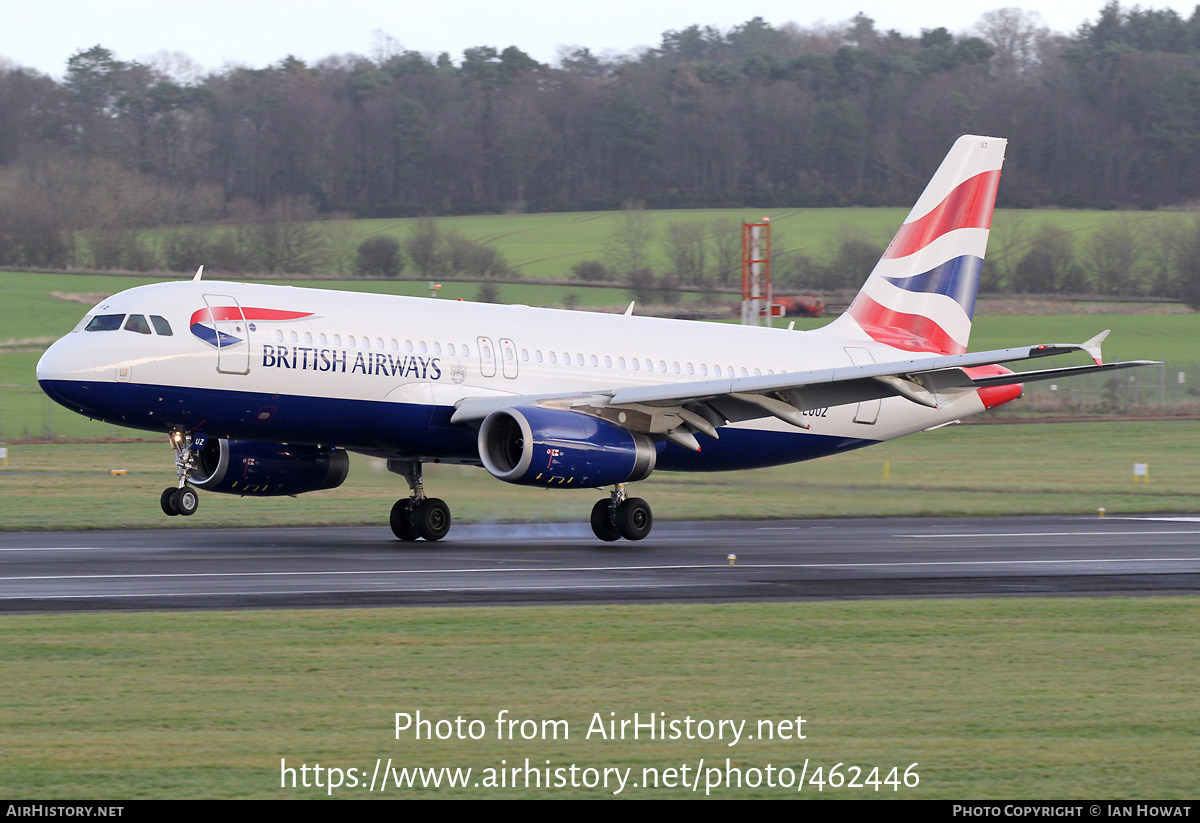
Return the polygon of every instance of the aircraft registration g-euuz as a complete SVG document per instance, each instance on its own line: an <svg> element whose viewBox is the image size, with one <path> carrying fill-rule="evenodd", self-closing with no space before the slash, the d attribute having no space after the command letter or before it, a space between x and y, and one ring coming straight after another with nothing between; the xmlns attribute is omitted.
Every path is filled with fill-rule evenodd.
<svg viewBox="0 0 1200 823"><path fill-rule="evenodd" d="M591 527L600 540L642 539L652 530L652 510L645 500L627 495L625 486L657 471L719 471L772 466L826 456L941 426L1019 398L1024 382L1144 365L1148 360L1102 364L1100 335L1082 344L1048 344L966 353L1006 140L966 135L957 140L847 311L826 327L809 332L644 317L239 283L192 280L135 287L104 300L47 350L37 366L38 381L48 396L77 413L123 426L167 433L175 451L178 483L162 492L161 507L167 515L192 515L199 505L197 489L241 495L292 495L340 486L348 474L348 450L383 458L412 491L392 507L389 525L400 540L439 540L452 522L448 504L423 492L422 465L431 461L481 466L502 482L557 489L614 487L592 508ZM1003 365L1081 350L1095 362L1015 374Z"/></svg>

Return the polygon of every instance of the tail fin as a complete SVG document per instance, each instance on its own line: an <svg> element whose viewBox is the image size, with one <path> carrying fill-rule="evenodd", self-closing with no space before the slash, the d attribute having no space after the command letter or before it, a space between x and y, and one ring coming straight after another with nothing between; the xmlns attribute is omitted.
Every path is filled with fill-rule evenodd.
<svg viewBox="0 0 1200 823"><path fill-rule="evenodd" d="M958 354L966 350L1006 143L1004 139L967 135L957 140L845 314L824 330L834 336L862 340L869 339L908 351Z"/></svg>

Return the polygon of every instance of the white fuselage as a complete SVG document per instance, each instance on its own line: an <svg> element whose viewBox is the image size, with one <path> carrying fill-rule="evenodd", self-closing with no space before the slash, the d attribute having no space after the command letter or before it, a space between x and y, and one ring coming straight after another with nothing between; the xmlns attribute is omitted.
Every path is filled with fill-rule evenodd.
<svg viewBox="0 0 1200 823"><path fill-rule="evenodd" d="M599 392L622 388L803 371L911 359L911 353L870 341L840 339L829 334L608 314L252 284L186 281L136 287L101 302L86 318L139 315L167 320L170 336L151 323L149 333L120 328L87 332L85 322L48 349L38 367L38 379L52 397L83 414L144 429L203 428L215 436L335 445L384 456L414 455L471 462L472 428L447 422L457 402L474 397ZM984 410L977 394L970 391L946 406L932 410L899 397L804 411L810 429L803 430L770 416L721 427L770 436L836 438L838 446L777 452L764 440L759 454L729 460L728 449L707 449L712 457L680 467L710 470L780 463L888 439L935 426Z"/></svg>

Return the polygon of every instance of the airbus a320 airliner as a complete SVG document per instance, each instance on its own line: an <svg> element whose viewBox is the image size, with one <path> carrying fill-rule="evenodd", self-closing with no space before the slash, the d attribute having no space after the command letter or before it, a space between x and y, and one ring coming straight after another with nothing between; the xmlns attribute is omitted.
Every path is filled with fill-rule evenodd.
<svg viewBox="0 0 1200 823"><path fill-rule="evenodd" d="M424 494L421 465L427 461L481 466L501 481L557 489L614 487L593 508L590 525L600 540L642 539L652 530L652 511L646 500L626 495L626 485L659 471L717 471L771 466L826 456L940 426L1019 398L1023 382L1142 365L1148 361L1102 364L1100 340L965 353L1006 140L968 135L957 140L848 310L828 326L809 332L455 301L205 281L201 278L132 288L100 302L72 331L50 347L37 365L38 382L51 398L79 414L129 427L167 433L174 448L179 482L162 493L160 506L167 515L193 515L199 504L197 489L241 495L292 495L339 486L348 475L347 449L385 459L412 491L391 508L390 527L400 540L439 540L452 524L447 503ZM1095 363L1014 374L1004 364L1075 351L1087 352Z"/></svg>

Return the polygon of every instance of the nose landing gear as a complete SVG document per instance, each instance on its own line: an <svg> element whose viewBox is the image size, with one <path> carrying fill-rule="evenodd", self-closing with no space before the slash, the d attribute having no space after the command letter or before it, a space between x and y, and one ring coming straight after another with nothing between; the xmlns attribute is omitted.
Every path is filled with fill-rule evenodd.
<svg viewBox="0 0 1200 823"><path fill-rule="evenodd" d="M175 430L170 433L170 441L176 453L176 466L179 477L177 486L165 489L160 498L160 504L163 512L169 516L183 515L190 516L197 511L199 503L198 493L186 483L194 466L195 458L192 449L192 433Z"/></svg>
<svg viewBox="0 0 1200 823"><path fill-rule="evenodd" d="M627 498L624 484L618 484L611 494L609 499L597 501L591 512L590 523L594 533L601 541L612 542L622 538L629 540L641 540L650 533L653 523L652 511L648 503L643 498Z"/></svg>

